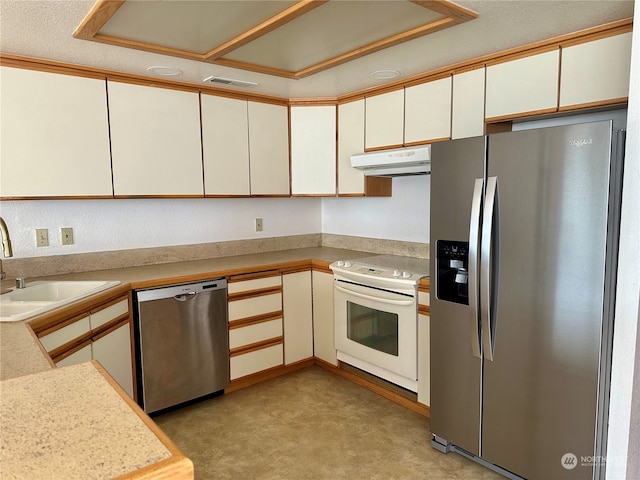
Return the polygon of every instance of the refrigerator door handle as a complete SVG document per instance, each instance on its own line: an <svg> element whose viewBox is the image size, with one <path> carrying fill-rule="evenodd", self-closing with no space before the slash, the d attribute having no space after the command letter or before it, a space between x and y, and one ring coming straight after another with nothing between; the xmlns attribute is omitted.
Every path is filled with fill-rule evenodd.
<svg viewBox="0 0 640 480"><path fill-rule="evenodd" d="M478 258L480 235L480 228L482 205L483 189L484 185L482 177L475 180L472 200L469 233L468 268L468 289L470 313L471 317L470 322L472 355L478 358L482 358L481 347L479 302L478 293Z"/></svg>
<svg viewBox="0 0 640 480"><path fill-rule="evenodd" d="M494 357L496 319L497 291L498 253L499 249L498 240L498 224L499 218L497 177L487 177L486 193L483 213L481 239L480 278L480 312L483 343L483 355L486 360L493 361Z"/></svg>

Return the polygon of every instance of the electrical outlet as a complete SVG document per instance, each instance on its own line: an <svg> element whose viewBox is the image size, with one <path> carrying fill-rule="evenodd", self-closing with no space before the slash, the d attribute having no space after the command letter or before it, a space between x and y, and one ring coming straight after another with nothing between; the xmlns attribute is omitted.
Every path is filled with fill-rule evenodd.
<svg viewBox="0 0 640 480"><path fill-rule="evenodd" d="M261 218L256 218L255 221L255 231L258 232L263 231L263 219Z"/></svg>
<svg viewBox="0 0 640 480"><path fill-rule="evenodd" d="M36 243L37 247L42 247L49 246L48 229L36 229Z"/></svg>
<svg viewBox="0 0 640 480"><path fill-rule="evenodd" d="M61 241L62 245L71 245L74 243L73 232L73 228L69 227L64 227L62 228L61 229Z"/></svg>

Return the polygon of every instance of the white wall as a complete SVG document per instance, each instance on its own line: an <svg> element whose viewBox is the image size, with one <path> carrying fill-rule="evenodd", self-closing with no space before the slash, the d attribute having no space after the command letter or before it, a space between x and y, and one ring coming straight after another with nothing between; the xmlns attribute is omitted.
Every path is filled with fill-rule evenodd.
<svg viewBox="0 0 640 480"><path fill-rule="evenodd" d="M637 458L640 447L640 432L630 429L631 425L639 420L640 413L632 411L632 395L640 395L640 385L633 385L634 365L640 353L637 349L638 322L640 306L640 116L640 31L634 29L633 33L629 99L627 125L628 130L626 150L622 206L620 249L612 366L610 415L608 445L607 479L635 479L640 469ZM635 0L634 25L640 25L640 0Z"/></svg>
<svg viewBox="0 0 640 480"><path fill-rule="evenodd" d="M0 214L8 225L15 257L19 258L189 244L319 233L321 229L321 204L318 198L268 198L248 199L138 199L94 200L0 201ZM50 247L36 247L35 228L48 228ZM61 246L60 227L73 227L75 244L70 246ZM263 232L255 232L255 220L258 216L263 218Z"/></svg>
<svg viewBox="0 0 640 480"><path fill-rule="evenodd" d="M420 176L397 177L392 180L392 197L356 197L322 198L322 232L326 233L425 243L429 242L430 175Z"/></svg>

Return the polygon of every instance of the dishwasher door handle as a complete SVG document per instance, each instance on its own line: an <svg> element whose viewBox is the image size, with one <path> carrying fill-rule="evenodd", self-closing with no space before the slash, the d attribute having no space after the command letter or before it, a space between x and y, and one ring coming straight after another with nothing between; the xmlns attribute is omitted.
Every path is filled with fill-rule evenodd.
<svg viewBox="0 0 640 480"><path fill-rule="evenodd" d="M174 296L174 299L178 301L183 302L193 298L199 294L196 292L187 292L187 293Z"/></svg>

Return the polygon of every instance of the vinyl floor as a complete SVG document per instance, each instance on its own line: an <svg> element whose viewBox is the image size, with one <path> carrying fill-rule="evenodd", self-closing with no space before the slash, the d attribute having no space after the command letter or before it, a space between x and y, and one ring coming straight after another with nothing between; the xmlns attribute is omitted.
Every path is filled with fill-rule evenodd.
<svg viewBox="0 0 640 480"><path fill-rule="evenodd" d="M156 422L194 463L196 479L238 479L335 480L342 479L357 480L374 479L497 480L503 477L457 454L443 454L431 448L428 419L317 366L313 366L225 395L216 397L155 417Z"/></svg>

